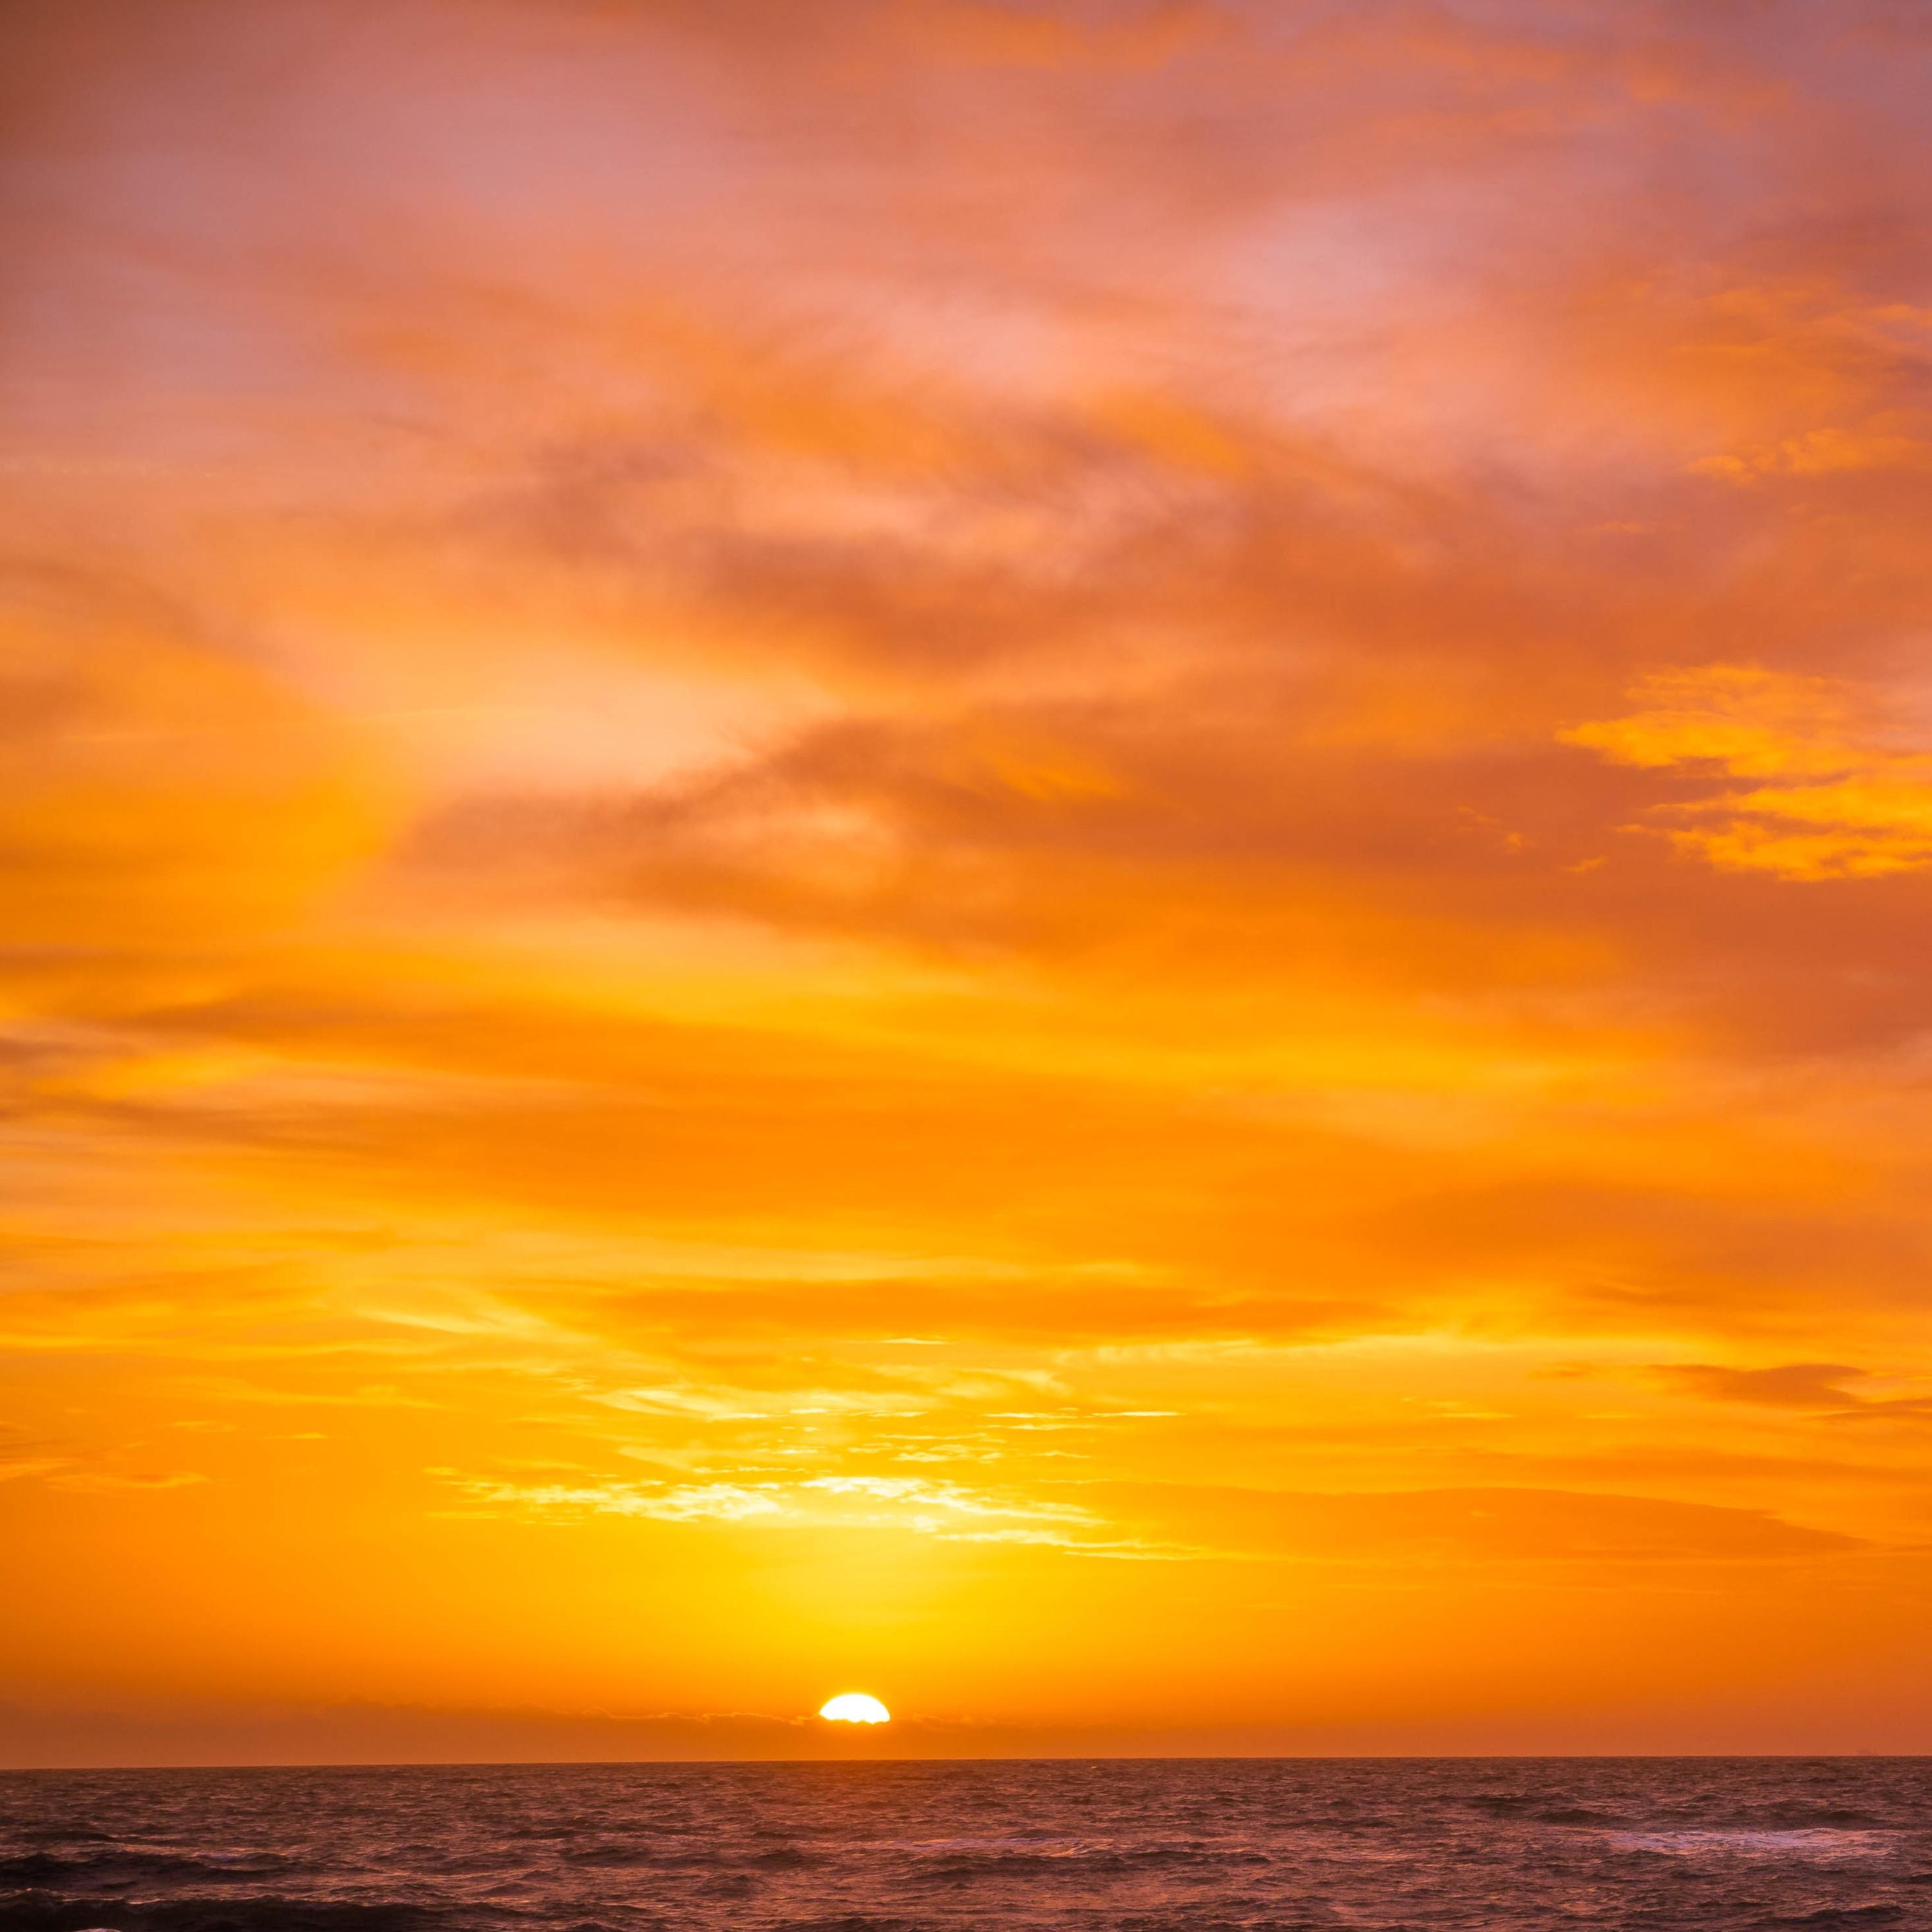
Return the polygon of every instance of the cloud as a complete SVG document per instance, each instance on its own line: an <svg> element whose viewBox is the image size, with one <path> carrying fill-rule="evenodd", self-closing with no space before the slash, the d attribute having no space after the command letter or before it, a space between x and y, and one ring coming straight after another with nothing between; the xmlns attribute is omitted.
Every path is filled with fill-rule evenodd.
<svg viewBox="0 0 1932 1932"><path fill-rule="evenodd" d="M1769 1513L1614 1494L1503 1489L1323 1495L1190 1485L1093 1484L1061 1489L1054 1499L1016 1498L923 1478L835 1474L794 1483L768 1480L755 1484L523 1484L452 1476L482 1508L562 1517L588 1512L677 1522L750 1523L769 1528L893 1530L951 1541L1021 1543L1088 1556L1136 1555L1195 1561L1230 1556L1370 1563L1501 1562L1574 1562L1810 1558L1858 1550L1861 1538L1789 1524Z"/></svg>
<svg viewBox="0 0 1932 1932"><path fill-rule="evenodd" d="M1704 1364L1680 1364L1661 1368L1656 1372L1694 1392L1715 1399L1813 1411L1841 1410L1867 1400L1843 1384L1864 1378L1868 1372L1854 1366L1835 1364L1798 1363L1760 1369L1742 1370Z"/></svg>
<svg viewBox="0 0 1932 1932"><path fill-rule="evenodd" d="M1856 1550L1858 1538L1792 1525L1770 1514L1635 1496L1570 1491L1494 1489L1340 1495L1280 1493L1229 1489L1184 1495L1177 1490L1136 1492L1134 1502L1185 1517L1196 1534L1270 1555L1322 1561L1564 1562L1760 1560L1816 1558Z"/></svg>
<svg viewBox="0 0 1932 1932"><path fill-rule="evenodd" d="M1878 1395L1845 1385L1872 1380L1870 1371L1838 1364L1798 1363L1745 1370L1706 1364L1665 1364L1653 1372L1693 1393L1716 1400L1756 1404L1820 1415L1832 1423L1916 1424L1932 1420L1932 1397L1915 1394Z"/></svg>
<svg viewBox="0 0 1932 1932"><path fill-rule="evenodd" d="M1560 734L1564 741L1596 750L1613 762L1649 768L1691 767L1731 777L1784 781L1658 808L1665 816L1725 818L1723 825L1666 831L1676 848L1726 870L1760 870L1798 880L1877 878L1932 864L1932 755L1856 741L1849 693L1838 682L1723 664L1657 674L1631 694L1642 708L1624 717L1574 727Z"/></svg>
<svg viewBox="0 0 1932 1932"><path fill-rule="evenodd" d="M1113 1556L1142 1547L1130 1540L1108 1535L1106 1526L1076 1503L1003 1497L968 1490L954 1482L902 1476L828 1475L794 1482L764 1480L754 1484L517 1484L440 1472L468 1492L484 1511L510 1510L541 1516L567 1517L591 1513L678 1523L716 1522L778 1528L889 1530L968 1543L1015 1543Z"/></svg>

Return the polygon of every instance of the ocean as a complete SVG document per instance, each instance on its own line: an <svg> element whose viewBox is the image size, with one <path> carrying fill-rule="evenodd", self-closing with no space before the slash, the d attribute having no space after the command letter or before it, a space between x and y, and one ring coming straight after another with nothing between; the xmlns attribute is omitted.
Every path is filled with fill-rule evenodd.
<svg viewBox="0 0 1932 1932"><path fill-rule="evenodd" d="M1214 1928L1932 1928L1932 1759L933 1761L0 1772L0 1928L12 1932L592 1932L731 1928L734 1932L941 1932L942 1928L1214 1932Z"/></svg>

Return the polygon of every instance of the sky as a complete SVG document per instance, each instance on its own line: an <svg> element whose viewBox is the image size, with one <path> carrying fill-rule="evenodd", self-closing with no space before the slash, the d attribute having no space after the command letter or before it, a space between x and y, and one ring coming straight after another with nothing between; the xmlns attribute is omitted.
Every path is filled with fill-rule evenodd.
<svg viewBox="0 0 1932 1932"><path fill-rule="evenodd" d="M4 21L0 382L0 1760L11 1762L1084 1750L1932 1750L1932 189L1923 162L1932 23L1901 0L1014 0L18 1ZM848 1741L810 1714L844 1690L886 1701L890 1731Z"/></svg>

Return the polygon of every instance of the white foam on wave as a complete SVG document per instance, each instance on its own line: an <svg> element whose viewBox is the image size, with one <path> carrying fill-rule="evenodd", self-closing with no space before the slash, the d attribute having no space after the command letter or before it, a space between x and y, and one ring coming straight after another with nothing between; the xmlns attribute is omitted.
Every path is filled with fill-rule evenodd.
<svg viewBox="0 0 1932 1932"><path fill-rule="evenodd" d="M1702 1828L1643 1832L1622 1832L1610 1834L1609 1842L1620 1850L1651 1852L1682 1857L1716 1856L1781 1857L1833 1861L1888 1856L1894 1847L1891 1835L1882 1832L1814 1828L1780 1830Z"/></svg>

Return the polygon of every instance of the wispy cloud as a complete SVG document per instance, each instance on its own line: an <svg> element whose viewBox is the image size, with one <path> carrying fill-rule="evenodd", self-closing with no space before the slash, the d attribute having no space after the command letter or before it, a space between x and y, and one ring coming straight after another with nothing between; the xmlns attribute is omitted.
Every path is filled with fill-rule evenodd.
<svg viewBox="0 0 1932 1932"><path fill-rule="evenodd" d="M831 1474L794 1482L764 1480L753 1484L649 1484L637 1483L527 1485L436 1471L474 1497L477 1508L563 1516L590 1513L679 1522L714 1522L789 1528L892 1530L944 1540L1038 1544L1080 1553L1114 1554L1129 1546L1090 1511L1075 1504L1018 1498L968 1490L956 1483L901 1477Z"/></svg>

